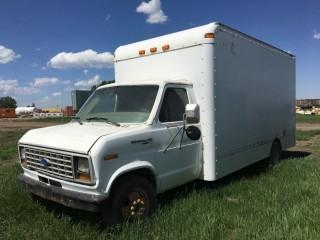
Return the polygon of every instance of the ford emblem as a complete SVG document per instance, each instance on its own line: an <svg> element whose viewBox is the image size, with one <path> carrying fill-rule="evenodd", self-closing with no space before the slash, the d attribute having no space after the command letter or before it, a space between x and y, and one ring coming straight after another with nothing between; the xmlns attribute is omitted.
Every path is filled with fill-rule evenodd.
<svg viewBox="0 0 320 240"><path fill-rule="evenodd" d="M50 161L48 159L44 158L42 160L41 158L40 165L44 167L49 167L50 165Z"/></svg>

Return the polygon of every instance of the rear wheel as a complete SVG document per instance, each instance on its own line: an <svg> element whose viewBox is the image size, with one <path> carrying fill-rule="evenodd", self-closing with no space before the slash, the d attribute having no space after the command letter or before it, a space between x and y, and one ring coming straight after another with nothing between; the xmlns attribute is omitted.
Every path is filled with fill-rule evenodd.
<svg viewBox="0 0 320 240"><path fill-rule="evenodd" d="M142 177L138 176L126 176L119 180L114 187L109 203L107 203L103 210L103 218L104 222L108 225L120 224L126 221L139 220L151 215L155 211L157 203L156 197L156 193L153 185L146 179Z"/></svg>
<svg viewBox="0 0 320 240"><path fill-rule="evenodd" d="M270 165L274 165L278 163L280 161L281 155L281 147L280 142L276 140L277 141L274 141L271 147L271 149L269 159L269 163Z"/></svg>

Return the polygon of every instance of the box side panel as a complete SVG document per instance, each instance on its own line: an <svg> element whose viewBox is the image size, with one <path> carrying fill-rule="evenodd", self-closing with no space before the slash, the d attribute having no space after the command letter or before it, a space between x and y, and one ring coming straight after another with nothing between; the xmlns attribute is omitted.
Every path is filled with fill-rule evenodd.
<svg viewBox="0 0 320 240"><path fill-rule="evenodd" d="M216 32L215 60L215 104L216 110L215 114L216 142L216 168L217 178L221 177L269 156L272 141L277 138L281 141L282 148L285 149L295 144L295 62L294 58L265 47L252 40L231 32L220 30Z"/></svg>

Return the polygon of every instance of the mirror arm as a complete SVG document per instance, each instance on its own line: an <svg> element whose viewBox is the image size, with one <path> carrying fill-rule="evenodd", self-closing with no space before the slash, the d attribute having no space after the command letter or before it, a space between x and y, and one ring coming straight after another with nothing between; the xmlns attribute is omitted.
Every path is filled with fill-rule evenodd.
<svg viewBox="0 0 320 240"><path fill-rule="evenodd" d="M182 134L180 140L180 145L179 149L181 150L182 141L183 139L186 128L185 125L186 127L186 115L184 112L183 117L183 127Z"/></svg>
<svg viewBox="0 0 320 240"><path fill-rule="evenodd" d="M166 152L173 142L174 140L178 135L183 128L182 126L177 132L175 136L172 138L170 142L167 146L163 152L163 153L167 153Z"/></svg>

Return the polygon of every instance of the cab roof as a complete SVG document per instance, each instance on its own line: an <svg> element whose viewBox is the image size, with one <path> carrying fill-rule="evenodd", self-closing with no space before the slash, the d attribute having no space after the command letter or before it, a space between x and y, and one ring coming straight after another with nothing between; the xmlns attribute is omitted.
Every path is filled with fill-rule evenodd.
<svg viewBox="0 0 320 240"><path fill-rule="evenodd" d="M100 89L109 88L107 87L123 86L142 85L158 85L161 87L162 87L168 84L183 85L190 85L191 87L192 83L190 81L182 79L178 80L164 79L155 79L151 80L139 81L135 81L116 83L108 84L98 87L97 90Z"/></svg>

